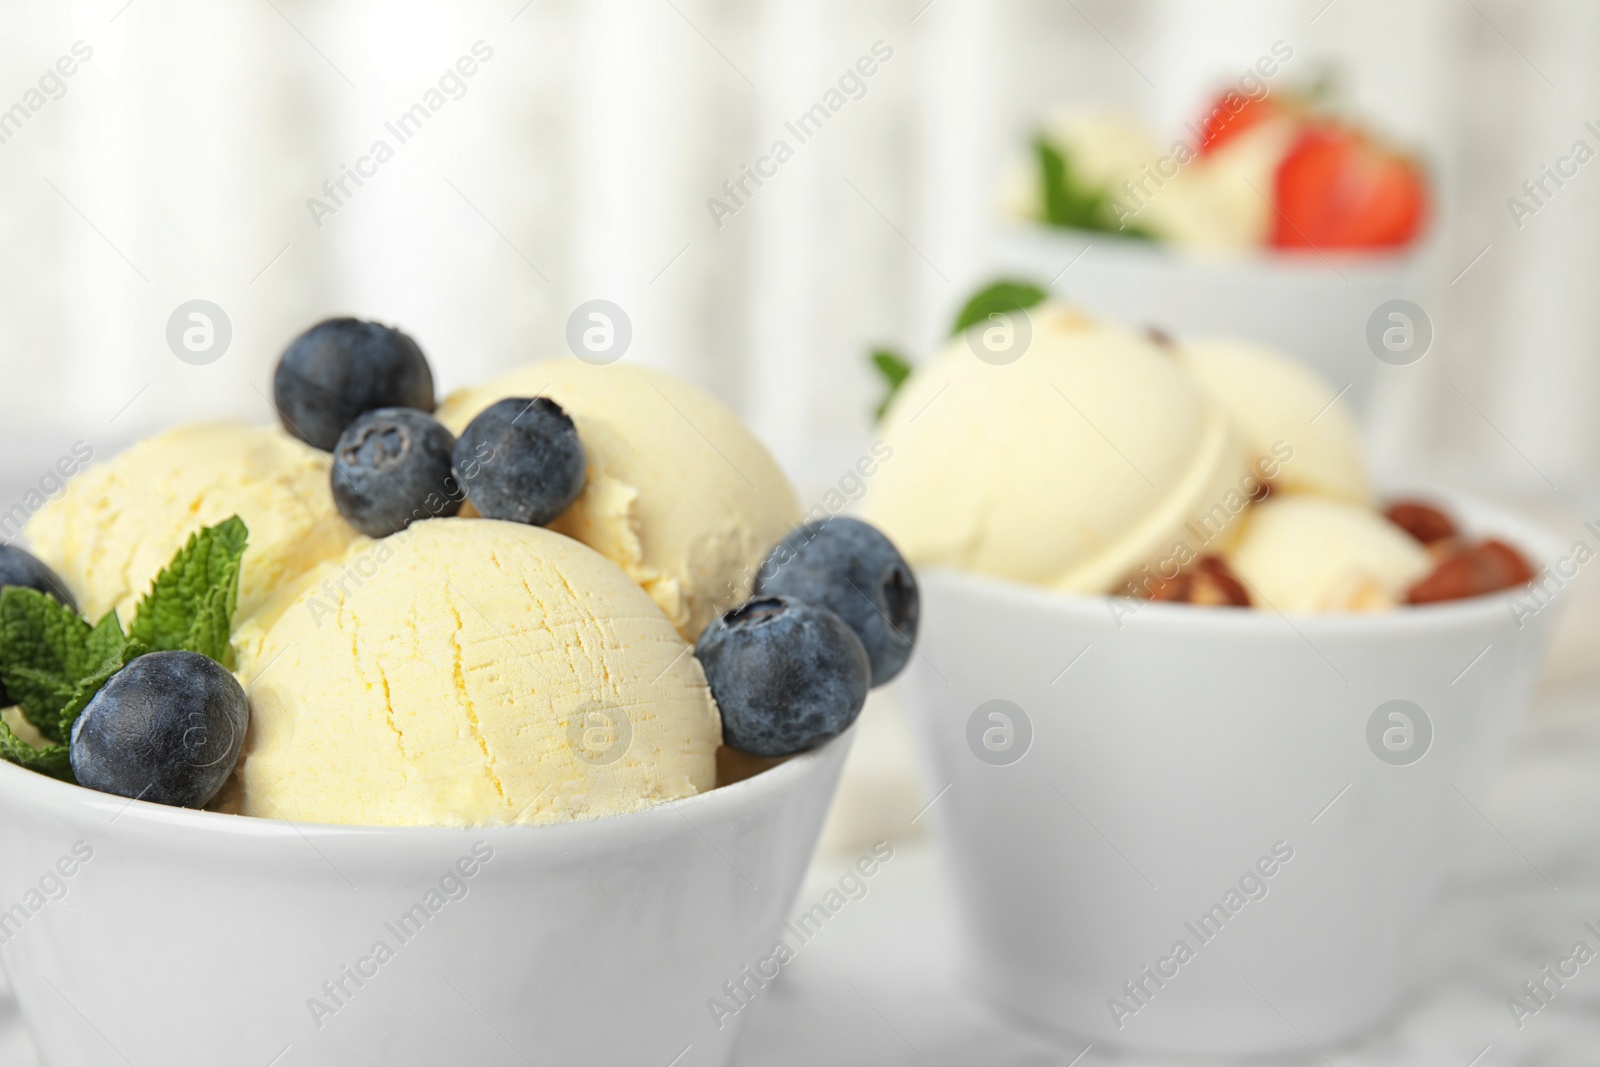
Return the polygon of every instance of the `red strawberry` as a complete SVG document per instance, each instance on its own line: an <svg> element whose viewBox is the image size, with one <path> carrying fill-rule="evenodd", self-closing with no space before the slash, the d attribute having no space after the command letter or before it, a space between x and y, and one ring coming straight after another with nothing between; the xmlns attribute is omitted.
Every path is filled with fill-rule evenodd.
<svg viewBox="0 0 1600 1067"><path fill-rule="evenodd" d="M1253 99L1241 95L1235 90L1226 90L1214 100L1203 121L1203 130L1198 150L1201 155L1207 155L1282 109L1269 98ZM1229 108L1230 103L1241 104L1236 111Z"/></svg>
<svg viewBox="0 0 1600 1067"><path fill-rule="evenodd" d="M1277 247L1356 248L1388 248L1402 246L1417 237L1428 215L1428 192L1422 172L1415 162L1342 127L1318 125L1305 129L1277 169L1274 230L1269 243Z"/></svg>

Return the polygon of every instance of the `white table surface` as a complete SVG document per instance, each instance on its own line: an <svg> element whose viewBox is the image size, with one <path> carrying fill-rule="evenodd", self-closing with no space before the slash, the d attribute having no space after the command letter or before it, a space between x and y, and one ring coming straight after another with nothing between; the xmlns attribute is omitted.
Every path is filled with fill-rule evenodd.
<svg viewBox="0 0 1600 1067"><path fill-rule="evenodd" d="M1600 1064L1600 970L1587 968L1518 1033L1504 1004L1526 978L1563 953L1583 920L1600 919L1600 684L1592 682L1542 692L1537 709L1516 740L1488 805L1473 856L1420 941L1431 986L1384 1031L1352 1047L1320 1050L1332 1064L1480 1067ZM1082 1050L1050 1048L992 1017L961 983L952 907L940 876L937 844L925 841L902 844L862 897L841 911L751 1007L740 1063L746 1067L930 1067L1067 1067ZM34 1067L36 1061L9 994L0 983L0 1067ZM851 855L820 855L799 900L811 901L845 869ZM1091 1047L1077 1062L1082 1067L1115 1062L1131 1067L1154 1067L1158 1062ZM1324 1062L1309 1048L1303 1056L1283 1063ZM1554 891L1535 867L1561 887Z"/></svg>

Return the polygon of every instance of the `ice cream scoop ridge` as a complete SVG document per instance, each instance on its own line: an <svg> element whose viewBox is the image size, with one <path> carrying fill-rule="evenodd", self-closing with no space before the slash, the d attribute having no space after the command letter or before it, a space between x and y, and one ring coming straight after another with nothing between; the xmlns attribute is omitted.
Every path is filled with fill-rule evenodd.
<svg viewBox="0 0 1600 1067"><path fill-rule="evenodd" d="M253 720L239 772L242 814L313 822L373 825L462 825L551 822L627 812L712 788L721 721L697 660L649 597L614 564L570 538L537 527L485 519L432 519L382 542L358 541L325 571L349 570L364 577L330 594L314 579L280 612L241 671L247 681Z"/></svg>

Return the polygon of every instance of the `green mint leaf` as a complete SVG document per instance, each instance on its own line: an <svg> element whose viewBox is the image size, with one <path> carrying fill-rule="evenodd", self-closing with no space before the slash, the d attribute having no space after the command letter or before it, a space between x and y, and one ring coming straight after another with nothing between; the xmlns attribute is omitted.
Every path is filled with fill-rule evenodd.
<svg viewBox="0 0 1600 1067"><path fill-rule="evenodd" d="M78 680L93 669L88 644L92 627L72 609L30 588L8 587L0 591L0 677L27 720L49 740L59 743L66 739L60 731L60 710L72 696Z"/></svg>
<svg viewBox="0 0 1600 1067"><path fill-rule="evenodd" d="M120 654L97 665L92 672L79 679L60 712L60 734L64 742L70 738L73 725L84 709L103 685L124 666L125 662Z"/></svg>
<svg viewBox="0 0 1600 1067"><path fill-rule="evenodd" d="M116 611L112 609L106 613L88 634L85 644L85 650L90 663L97 664L113 656L121 656L122 651L128 640L122 629Z"/></svg>
<svg viewBox="0 0 1600 1067"><path fill-rule="evenodd" d="M1128 224L1120 218L1110 191L1088 186L1073 173L1069 157L1062 149L1041 136L1035 138L1034 147L1039 173L1043 221L1051 226L1116 234L1137 239L1151 240L1155 235L1138 223Z"/></svg>
<svg viewBox="0 0 1600 1067"><path fill-rule="evenodd" d="M85 644L86 655L83 672L79 675L59 712L59 735L64 742L70 739L72 728L79 715L102 686L131 659L147 650L124 635L114 609L107 613L88 635Z"/></svg>
<svg viewBox="0 0 1600 1067"><path fill-rule="evenodd" d="M956 320L952 330L952 336L958 336L972 326L986 321L994 314L1030 308L1047 300L1050 294L1047 289L1026 281L1002 279L994 282L975 293L963 307Z"/></svg>
<svg viewBox="0 0 1600 1067"><path fill-rule="evenodd" d="M71 768L68 747L62 744L55 744L40 748L35 748L16 736L7 724L0 720L0 758L28 769L68 782L75 782Z"/></svg>
<svg viewBox="0 0 1600 1067"><path fill-rule="evenodd" d="M881 421L895 395L911 375L913 368L909 361L895 350L880 348L872 351L869 358L872 364L885 381L886 392L874 412L875 420Z"/></svg>
<svg viewBox="0 0 1600 1067"><path fill-rule="evenodd" d="M128 636L149 651L182 650L199 652L231 667L231 651L228 640L237 599L240 570L248 535L246 526L237 515L217 525L198 530L156 578L150 591L138 605Z"/></svg>
<svg viewBox="0 0 1600 1067"><path fill-rule="evenodd" d="M216 526L197 531L162 572L138 607L131 634L125 635L114 609L92 627L77 612L34 590L15 586L0 591L0 676L27 718L53 746L35 750L7 729L0 733L0 758L71 781L66 742L79 715L105 683L130 660L151 650L196 650L227 665L232 653L228 643L247 531L237 515Z"/></svg>

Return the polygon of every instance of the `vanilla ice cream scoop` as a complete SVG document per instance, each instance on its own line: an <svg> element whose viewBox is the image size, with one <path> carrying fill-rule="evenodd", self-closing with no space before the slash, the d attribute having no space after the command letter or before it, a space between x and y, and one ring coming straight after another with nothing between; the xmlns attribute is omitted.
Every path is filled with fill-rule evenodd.
<svg viewBox="0 0 1600 1067"><path fill-rule="evenodd" d="M467 825L553 822L627 812L713 788L721 722L697 659L648 596L614 564L569 537L530 525L484 519L433 519L379 541L359 539L342 559L325 565L273 622L258 653L243 665L253 715L237 779L242 814L309 822L370 825Z"/></svg>
<svg viewBox="0 0 1600 1067"><path fill-rule="evenodd" d="M126 626L153 580L195 531L239 514L249 530L249 542L243 561L236 619L248 616L276 590L319 562L342 552L356 533L339 514L330 491L330 456L272 428L227 421L178 426L135 444L107 462L90 467L69 484L64 494L41 509L29 523L25 535L32 551L62 576L91 620L114 606Z"/></svg>
<svg viewBox="0 0 1600 1067"><path fill-rule="evenodd" d="M1275 496L1252 508L1238 541L1227 559L1258 607L1289 613L1375 611L1391 609L1404 601L1407 588L1433 570L1433 559L1420 543L1373 510L1343 502L1306 495Z"/></svg>
<svg viewBox="0 0 1600 1067"><path fill-rule="evenodd" d="M693 641L711 619L747 599L760 561L799 519L799 506L791 485L766 449L721 402L699 388L663 373L626 365L595 366L569 359L522 366L480 387L461 390L446 398L436 415L458 435L477 413L501 398L547 396L573 417L588 459L587 483L581 497L549 527L577 539L618 565L651 596L686 640Z"/></svg>
<svg viewBox="0 0 1600 1067"><path fill-rule="evenodd" d="M1122 195L1120 184L1126 180L1138 180L1143 168L1157 161L1165 150L1138 119L1127 113L1113 109L1064 107L1051 110L1041 122L1041 134L1064 154L1074 178L1088 189L1106 191L1113 195Z"/></svg>
<svg viewBox="0 0 1600 1067"><path fill-rule="evenodd" d="M1310 367L1265 347L1242 341L1217 339L1182 342L1181 351L1185 365L1238 428L1255 458L1274 457L1278 469L1272 478L1275 488L1288 492L1309 492L1370 507L1372 500L1357 425L1336 389Z"/></svg>
<svg viewBox="0 0 1600 1067"><path fill-rule="evenodd" d="M1102 194L1113 199L1115 217L1148 234L1193 251L1236 250L1264 244L1271 230L1275 172L1298 127L1289 118L1269 117L1203 157L1181 139L1159 143L1138 119L1111 109L1067 107L1052 110L1042 121L1039 134L1059 151L1079 194ZM1002 204L1012 216L1037 220L1045 214L1037 164L1030 155L1007 171L1002 180Z"/></svg>
<svg viewBox="0 0 1600 1067"><path fill-rule="evenodd" d="M1077 593L1119 592L1143 566L1171 568L1226 545L1256 483L1245 467L1246 450L1227 419L1169 350L1138 334L1093 323L1068 306L1043 305L1027 312L1032 338L1020 357L978 358L989 323L974 327L976 338L959 337L908 381L887 413L882 433L893 451L863 503L866 513L916 566L945 565Z"/></svg>

